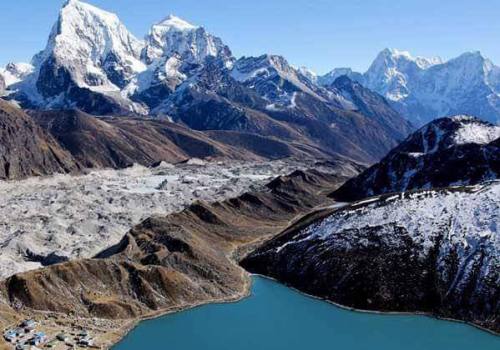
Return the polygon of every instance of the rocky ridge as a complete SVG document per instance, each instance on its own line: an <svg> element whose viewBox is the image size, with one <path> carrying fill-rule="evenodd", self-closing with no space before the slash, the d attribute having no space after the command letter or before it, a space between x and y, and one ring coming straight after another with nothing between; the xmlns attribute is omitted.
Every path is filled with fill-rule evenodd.
<svg viewBox="0 0 500 350"><path fill-rule="evenodd" d="M417 189L426 189L479 184L500 177L500 127L494 125L469 116L456 116L436 120L423 127L411 135L378 163L368 169L357 177L350 180L332 195L339 200L356 200L375 195L394 192L401 192Z"/></svg>
<svg viewBox="0 0 500 350"><path fill-rule="evenodd" d="M79 171L81 167L77 161L72 157L70 153L63 149L51 135L47 133L39 126L26 114L21 110L0 99L0 180L6 180L32 176L48 175L56 173L70 173Z"/></svg>

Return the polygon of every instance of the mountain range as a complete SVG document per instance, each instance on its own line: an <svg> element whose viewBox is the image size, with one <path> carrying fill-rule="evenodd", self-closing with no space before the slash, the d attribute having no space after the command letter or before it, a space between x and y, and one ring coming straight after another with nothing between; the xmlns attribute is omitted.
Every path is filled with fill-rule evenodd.
<svg viewBox="0 0 500 350"><path fill-rule="evenodd" d="M18 100L25 108L60 109L77 108L92 114L133 114L176 117L179 105L186 96L185 90L201 90L200 79L207 79L206 70L216 68L221 71L210 77L211 81L202 87L211 94L266 114L295 109L298 95L306 95L310 100L345 110L356 109L356 104L341 90L332 91L328 88L340 77L345 76L384 97L394 109L416 126L420 126L436 118L460 114L473 115L493 123L500 122L500 68L479 52L469 52L447 61L437 58L412 57L408 52L389 48L381 51L365 73L356 72L349 68L337 68L320 77L308 69L292 67L282 56L265 55L258 57L235 58L230 49L221 39L201 28L172 15L153 25L143 41L134 37L116 15L77 0L70 0L65 3L52 30L45 49L33 57L31 64L12 63L0 70L0 94L7 90L8 98ZM246 91L240 86L238 96L228 96L214 87L219 86L222 78L227 85L243 85L253 91Z"/></svg>
<svg viewBox="0 0 500 350"><path fill-rule="evenodd" d="M348 68L338 68L323 76L314 76L315 80L321 85L329 84L339 76L346 75L385 97L394 108L416 125L420 126L427 123L433 119L460 114L473 115L496 124L500 122L500 68L479 52L467 52L456 58L445 61L439 58L412 57L409 52L392 49L385 49L379 54L365 73L356 72Z"/></svg>
<svg viewBox="0 0 500 350"><path fill-rule="evenodd" d="M236 153L252 153L251 157L262 156L262 148L256 153L258 143L280 145L281 154L321 157L347 157L367 164L377 162L414 130L414 126L456 111L496 122L496 92L500 87L500 69L478 52L464 54L446 62L438 58L413 57L407 52L386 49L379 54L366 73L362 74L347 68L337 69L321 77L307 69L294 67L282 56L266 54L256 57L234 57L229 47L220 38L171 14L152 26L143 41L135 38L116 15L78 0L68 0L61 9L44 50L34 56L31 64L11 63L0 70L0 88L3 98L15 102L28 111L24 118L33 118L43 129L69 149L72 155L94 153L83 149L88 142L68 142L77 132L85 139L85 130L114 139L114 145L124 145L139 136L122 129L135 118L155 130L172 130L173 122L183 130L203 132L192 137L212 145L219 143L209 155L224 154L228 147L241 147ZM132 161L149 162L162 160L147 154L142 159L119 147L112 152L126 156L99 162L80 159L83 164L127 165ZM444 133L439 122L426 127ZM152 153L163 154L150 144L146 148ZM165 123L153 126L153 119ZM113 127L121 130L110 133L108 129ZM127 150L135 148L129 144Z"/></svg>
<svg viewBox="0 0 500 350"><path fill-rule="evenodd" d="M39 110L60 110L77 109L93 115L148 117L173 121L198 131L242 132L293 144L297 147L330 157L343 156L367 163L378 160L407 135L414 128L378 94L349 79L323 86L315 83L301 70L293 67L282 56L268 55L236 59L221 39L207 32L203 27L195 26L177 17L171 15L153 26L144 40L137 40L120 21L116 15L77 0L70 0L65 3L52 30L45 49L33 57L31 64L11 64L2 71L6 81L6 99L14 100L24 108Z"/></svg>

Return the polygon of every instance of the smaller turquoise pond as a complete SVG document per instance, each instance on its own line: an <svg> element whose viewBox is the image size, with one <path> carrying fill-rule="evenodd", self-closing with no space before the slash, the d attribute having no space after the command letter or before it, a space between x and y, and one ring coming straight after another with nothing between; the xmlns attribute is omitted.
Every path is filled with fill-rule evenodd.
<svg viewBox="0 0 500 350"><path fill-rule="evenodd" d="M255 276L252 296L240 302L232 304L216 304L208 305L142 323L120 343L113 350L133 350L150 349L173 350L310 350L320 349L373 350L500 350L500 338L467 325L420 316L377 315L347 311L325 302L310 298L272 281Z"/></svg>

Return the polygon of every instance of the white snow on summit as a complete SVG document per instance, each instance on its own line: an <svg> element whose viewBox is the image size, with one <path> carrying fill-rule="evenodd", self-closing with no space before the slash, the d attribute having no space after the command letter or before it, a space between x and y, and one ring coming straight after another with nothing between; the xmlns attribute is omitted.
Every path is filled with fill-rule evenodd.
<svg viewBox="0 0 500 350"><path fill-rule="evenodd" d="M491 61L482 56L480 52L468 52L448 61L444 61L439 58L433 58L413 57L409 52L392 49L385 49L379 54L365 73L361 74L345 68L341 69L336 69L324 76L317 78L319 82L326 85L340 75L347 75L352 79L358 81L366 87L384 96L392 105L396 109L416 125L422 125L434 119L457 114L470 114L494 123L500 122L500 67L495 66Z"/></svg>
<svg viewBox="0 0 500 350"><path fill-rule="evenodd" d="M146 69L145 65L139 59L143 44L130 33L115 14L110 13L85 3L75 0L70 0L60 13L59 19L51 34L45 53L47 55L53 54L61 65L68 66L74 74L75 81L81 86L97 90L120 90L108 77L108 73L102 66L112 55L116 57L116 67L109 67L123 74L126 81L135 74Z"/></svg>
<svg viewBox="0 0 500 350"><path fill-rule="evenodd" d="M309 68L304 66L302 66L297 69L300 73L311 81L311 82L316 83L318 78L318 74Z"/></svg>
<svg viewBox="0 0 500 350"><path fill-rule="evenodd" d="M158 23L158 26L161 26L165 28L169 28L169 27L174 30L183 31L187 31L196 29L198 27L174 15L171 14L168 16L163 20Z"/></svg>
<svg viewBox="0 0 500 350"><path fill-rule="evenodd" d="M202 63L207 56L220 57L224 59L230 59L231 53L228 47L224 45L221 39L210 34L202 27L195 26L175 16L171 15L165 19L158 23L152 26L149 33L146 38L145 47L142 54L142 58L149 64L158 58L179 54L183 60L192 63Z"/></svg>
<svg viewBox="0 0 500 350"><path fill-rule="evenodd" d="M128 104L130 109L139 111L140 107L135 106L121 97L121 91L135 75L146 69L146 65L140 60L140 54L144 44L130 33L115 14L110 13L88 4L77 0L69 0L61 9L57 21L53 27L45 49L34 57L32 61L34 68L32 73L19 83L14 85L12 89L23 92L30 101L36 105L50 108L71 106L72 101L66 101L64 96L70 84L119 99Z"/></svg>
<svg viewBox="0 0 500 350"><path fill-rule="evenodd" d="M296 96L295 92L302 91L323 101L326 99L316 92L322 89L315 85L311 78L311 72L304 74L302 69L297 69L290 65L284 57L276 55L271 55L268 54L257 57L243 57L236 61L233 67L231 74L234 79L260 92L262 96L271 102L270 108L276 108L275 103L293 108L296 106L294 101ZM295 87L295 91L286 91L283 85L282 81L286 81Z"/></svg>
<svg viewBox="0 0 500 350"><path fill-rule="evenodd" d="M386 56L390 56L394 60L402 59L408 61L414 62L418 67L422 69L426 69L434 65L441 64L444 62L439 56L428 58L420 56L413 57L409 51L398 50L393 48L394 49L388 49L384 50L381 54Z"/></svg>
<svg viewBox="0 0 500 350"><path fill-rule="evenodd" d="M454 142L459 145L472 143L479 144L487 144L499 138L500 138L500 126L492 125L486 125L482 123L474 122L474 117L471 121L468 116L456 116L451 119L458 121L464 121L464 119L473 122L462 123L461 127L455 132L454 138Z"/></svg>

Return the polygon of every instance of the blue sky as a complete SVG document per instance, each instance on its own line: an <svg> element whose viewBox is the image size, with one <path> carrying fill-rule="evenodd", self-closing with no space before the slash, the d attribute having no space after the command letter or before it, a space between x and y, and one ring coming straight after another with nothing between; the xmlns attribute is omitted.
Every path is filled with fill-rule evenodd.
<svg viewBox="0 0 500 350"><path fill-rule="evenodd" d="M500 63L500 1L492 0L398 0L254 0L248 1L204 0L90 0L88 2L107 10L117 13L128 28L138 37L143 37L151 24L172 13L193 23L204 26L211 32L221 37L232 49L236 56L269 53L284 55L292 64L308 66L321 74L335 67L348 66L364 71L379 51L386 47L408 50L415 55L431 56L438 55L445 59L453 57L465 51L479 50L495 62ZM1 0L0 7L2 18L0 25L0 65L13 61L27 61L44 46L52 25L56 19L62 0Z"/></svg>

